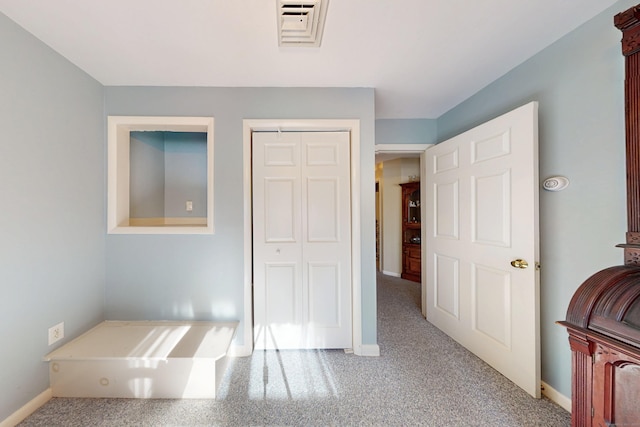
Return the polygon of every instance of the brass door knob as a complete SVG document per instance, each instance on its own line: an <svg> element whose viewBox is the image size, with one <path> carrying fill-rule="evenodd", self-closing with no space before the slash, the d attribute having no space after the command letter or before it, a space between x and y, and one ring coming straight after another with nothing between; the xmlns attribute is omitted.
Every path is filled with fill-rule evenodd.
<svg viewBox="0 0 640 427"><path fill-rule="evenodd" d="M528 267L528 263L524 260L520 259L516 259L510 263L514 268L517 268L524 269Z"/></svg>

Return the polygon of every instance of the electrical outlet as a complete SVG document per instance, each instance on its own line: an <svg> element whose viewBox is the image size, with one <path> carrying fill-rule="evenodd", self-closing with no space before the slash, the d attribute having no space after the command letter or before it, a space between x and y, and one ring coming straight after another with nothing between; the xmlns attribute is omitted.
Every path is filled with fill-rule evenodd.
<svg viewBox="0 0 640 427"><path fill-rule="evenodd" d="M64 322L62 322L48 329L48 345L52 345L53 344L64 337Z"/></svg>
<svg viewBox="0 0 640 427"><path fill-rule="evenodd" d="M187 212L192 212L193 210L193 202L191 201L186 201L185 207Z"/></svg>

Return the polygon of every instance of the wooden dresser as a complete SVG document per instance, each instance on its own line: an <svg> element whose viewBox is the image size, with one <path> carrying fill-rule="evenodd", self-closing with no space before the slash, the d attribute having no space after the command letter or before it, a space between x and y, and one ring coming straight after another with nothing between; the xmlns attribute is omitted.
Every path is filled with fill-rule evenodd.
<svg viewBox="0 0 640 427"><path fill-rule="evenodd" d="M402 272L401 277L405 279L417 282L421 282L421 246L420 199L420 182L408 182L410 183L400 184L402 191Z"/></svg>
<svg viewBox="0 0 640 427"><path fill-rule="evenodd" d="M614 19L615 26L622 31L622 52L625 57L625 101L627 196L627 215L628 229L625 243L617 246L624 248L624 265L611 267L595 274L585 281L574 294L567 311L566 321L558 322L567 328L572 356L572 427L610 426L640 426L640 127L638 123L640 116L640 7L636 6L616 15Z"/></svg>

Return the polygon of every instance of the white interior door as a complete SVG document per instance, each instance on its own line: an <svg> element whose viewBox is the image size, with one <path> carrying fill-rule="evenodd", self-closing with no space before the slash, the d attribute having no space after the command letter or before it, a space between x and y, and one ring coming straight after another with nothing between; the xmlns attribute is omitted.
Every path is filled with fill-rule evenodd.
<svg viewBox="0 0 640 427"><path fill-rule="evenodd" d="M535 265L539 259L538 236L538 182L537 103L531 103L426 150L426 200L427 204L426 243L427 319L533 396L540 397L539 305L539 275Z"/></svg>
<svg viewBox="0 0 640 427"><path fill-rule="evenodd" d="M254 315L255 349L352 348L350 189L349 132L253 132L253 161Z"/></svg>

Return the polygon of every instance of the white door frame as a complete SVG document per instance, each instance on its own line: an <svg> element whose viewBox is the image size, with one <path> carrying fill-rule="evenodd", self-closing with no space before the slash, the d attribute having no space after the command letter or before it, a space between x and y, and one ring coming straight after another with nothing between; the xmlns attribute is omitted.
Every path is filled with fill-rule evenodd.
<svg viewBox="0 0 640 427"><path fill-rule="evenodd" d="M425 156L425 151L434 145L432 144L377 144L375 147L375 154L420 154L420 175L421 189L420 200L426 200L425 186L422 180L426 173ZM421 308L422 314L426 319L426 271L423 267L421 270ZM425 227L421 226L421 242L426 242L426 234ZM421 224L425 224L426 218L426 209L421 209ZM421 266L426 265L426 255L424 249L421 253Z"/></svg>
<svg viewBox="0 0 640 427"><path fill-rule="evenodd" d="M243 210L244 220L244 315L243 319L244 327L244 346L237 346L231 354L237 356L249 356L253 350L253 326L252 311L253 305L252 290L253 284L252 215L251 136L253 131L346 131L351 133L350 153L351 203L351 235L352 243L351 252L352 274L351 280L352 290L352 332L353 352L358 355L369 355L368 346L362 346L361 271L361 243L360 198L361 193L360 140L360 120L330 120L260 119L244 119L243 124L243 188L244 206Z"/></svg>

